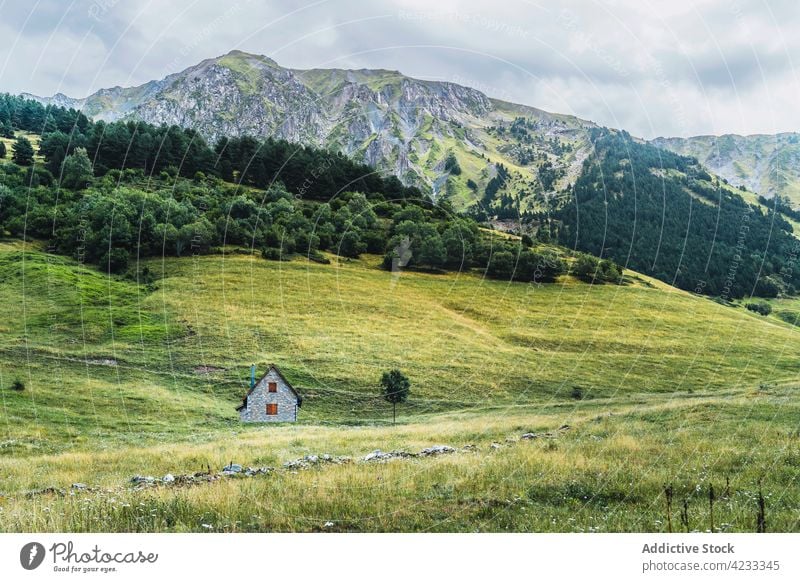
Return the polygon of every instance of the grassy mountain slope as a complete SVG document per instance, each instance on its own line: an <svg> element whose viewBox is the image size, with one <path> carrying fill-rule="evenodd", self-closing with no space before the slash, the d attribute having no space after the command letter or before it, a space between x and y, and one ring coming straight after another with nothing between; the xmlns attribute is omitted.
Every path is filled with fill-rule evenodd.
<svg viewBox="0 0 800 582"><path fill-rule="evenodd" d="M576 387L588 398L624 398L641 393L681 394L690 391L726 391L793 376L795 365L786 355L798 348L795 328L776 319L767 320L739 308L725 307L644 278L625 286L588 286L566 277L558 283L539 286L484 280L477 274L444 275L404 272L396 279L376 267L378 257L329 265L299 261L277 263L239 254L148 261L147 266L161 277L149 288L110 278L29 247L24 253L16 242L2 244L2 376L4 451L11 454L64 449L98 438L105 442L176 439L238 426L234 407L245 391L250 363L277 363L307 396L301 418L306 421L335 421L385 417L385 404L375 397L381 372L396 365L406 371L414 384L413 395L403 414L536 402L569 403ZM8 389L15 377L27 383L23 393Z"/></svg>
<svg viewBox="0 0 800 582"><path fill-rule="evenodd" d="M796 205L800 204L800 135L793 133L782 133L774 135L751 135L745 136L730 134L719 136L699 136L687 138L660 138L653 140L653 144L683 155L695 157L711 171L737 186L742 185L750 190L768 197L779 195L787 197Z"/></svg>
<svg viewBox="0 0 800 582"><path fill-rule="evenodd" d="M753 531L758 480L768 496L770 530L797 531L795 374L796 327L694 296L641 276L626 286L588 286L567 278L542 286L483 280L478 274L444 275L404 272L397 278L376 268L377 257L324 266L299 260L281 263L239 254L148 261L158 281L147 287L105 276L30 245L9 241L0 244L0 396L1 531L315 531L331 520L334 531L664 531L663 484L672 482L679 497L687 496L693 529L708 529L706 486L713 482L722 500L715 509L716 529ZM242 426L233 409L246 389L249 363L277 362L306 397L298 426ZM440 458L399 460L384 464L355 463L296 472L279 469L282 463L309 454L362 456L376 448L411 450L439 444L478 447ZM215 472L230 461L279 467L272 475L187 487L158 487L136 492L127 484L133 474L189 474L209 465ZM385 426L387 405L374 398L380 372L398 365L412 377L412 395L395 428ZM29 492L78 482L90 487L73 495ZM565 424L572 428L553 437L521 442L522 432L550 432ZM8 388L14 377L26 382L24 392Z"/></svg>

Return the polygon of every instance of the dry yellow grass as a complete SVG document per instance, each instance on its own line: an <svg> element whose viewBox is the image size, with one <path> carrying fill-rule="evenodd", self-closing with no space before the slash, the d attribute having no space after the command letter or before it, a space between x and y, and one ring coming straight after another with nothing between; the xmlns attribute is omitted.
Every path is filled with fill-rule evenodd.
<svg viewBox="0 0 800 582"><path fill-rule="evenodd" d="M571 407L516 407L497 412L444 414L396 427L356 427L286 426L262 427L224 439L29 458L23 463L0 460L8 493L0 502L0 529L7 531L318 531L665 531L666 525L663 485L672 484L679 499L688 498L693 531L710 528L706 496L710 484L717 488L716 530L751 531L755 523L755 499L760 479L768 501L768 518L772 531L800 530L798 513L797 434L790 431L797 404L786 406L786 397L797 394L793 387L777 393L754 398L748 395L670 399L654 397L624 406L611 403L578 403ZM275 473L187 486L158 486L136 492L128 482L133 474L191 473L209 465L216 471L231 460L249 466L273 465ZM460 451L432 458L397 459L382 464L359 461L372 448L416 451L431 444L450 444ZM281 468L282 463L305 455L326 453L353 456L355 462L294 471ZM67 496L43 494L26 497L25 491L55 486L67 489ZM522 432L555 432L555 437L521 441ZM97 490L69 492L70 484L79 480ZM567 421L570 430L555 430Z"/></svg>

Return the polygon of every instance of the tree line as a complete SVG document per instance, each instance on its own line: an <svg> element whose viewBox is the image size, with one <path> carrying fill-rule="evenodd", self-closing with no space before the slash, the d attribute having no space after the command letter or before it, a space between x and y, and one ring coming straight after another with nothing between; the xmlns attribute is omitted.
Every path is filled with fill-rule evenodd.
<svg viewBox="0 0 800 582"><path fill-rule="evenodd" d="M156 176L162 172L191 178L198 173L264 189L279 180L286 190L307 199L323 200L345 190L359 191L367 194L378 193L389 199L421 199L422 195L417 188L404 186L396 176L382 176L369 166L355 162L340 153L272 139L260 140L252 137L222 138L212 147L194 130L177 126L159 126L137 121L92 121L78 111L40 103L23 97L1 94L0 99L0 128L11 138L16 130L41 134L39 153L43 157L45 169L57 180L61 175L64 161L79 148L85 149L92 165L94 176L102 176L112 170L139 169L149 176ZM21 165L29 165L32 159Z"/></svg>

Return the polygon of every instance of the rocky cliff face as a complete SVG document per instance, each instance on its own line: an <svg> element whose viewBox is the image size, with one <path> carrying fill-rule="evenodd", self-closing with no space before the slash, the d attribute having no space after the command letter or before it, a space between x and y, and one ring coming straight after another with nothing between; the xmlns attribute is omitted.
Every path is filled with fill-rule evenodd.
<svg viewBox="0 0 800 582"><path fill-rule="evenodd" d="M81 109L89 116L102 120L137 119L156 124L175 124L195 129L212 142L223 136L253 135L259 137L271 136L305 144L336 149L356 159L398 175L405 183L416 184L436 196L448 195L458 207L478 201L485 185L495 174L495 165L502 164L510 171L507 183L500 186L500 193L514 184L515 195L528 200L533 208L535 195L570 181L577 172L586 143L586 129L594 125L577 119L492 100L477 90L451 83L413 79L388 70L295 70L283 68L267 57L235 51L138 87L104 89L84 99L72 99L61 94L40 101ZM543 186L537 173L544 162L557 166L557 181Z"/></svg>

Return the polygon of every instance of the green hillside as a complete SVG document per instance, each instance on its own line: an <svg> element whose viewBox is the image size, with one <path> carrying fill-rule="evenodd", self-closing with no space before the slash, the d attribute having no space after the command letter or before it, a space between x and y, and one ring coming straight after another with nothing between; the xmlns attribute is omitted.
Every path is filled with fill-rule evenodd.
<svg viewBox="0 0 800 582"><path fill-rule="evenodd" d="M798 337L792 325L686 293L637 275L625 286L583 284L567 276L551 284L538 285L485 280L478 274L389 273L378 268L379 256L320 264L301 259L280 263L238 253L144 261L155 280L146 286L105 274L9 240L0 245L0 395L1 530L203 531L208 525L224 531L315 530L331 519L337 530L512 530L599 531L664 530L661 487L668 481L691 500L693 528L708 528L704 483L731 481L734 493L717 511L717 528L752 531L755 515L751 500L760 479L770 497L771 527L781 531L798 529L791 440L796 438L795 384ZM275 362L306 396L299 425L288 427L241 426L234 409L244 392L251 363ZM414 450L440 443L478 448L439 459L415 459L378 465L360 462L294 473L280 469L282 463L309 454L362 456L376 448ZM127 483L134 474L191 473L209 464L215 471L230 461L279 467L273 476L136 492ZM375 397L381 372L397 365L412 379L412 398L401 408L398 428L387 426L388 405ZM565 423L573 428L554 439L519 441L521 433L552 431ZM79 482L89 487L73 496L28 493ZM367 493L377 475L385 485ZM257 508L238 502L245 498L260 500ZM22 392L10 388L16 378L25 383ZM93 488L108 488L113 498Z"/></svg>
<svg viewBox="0 0 800 582"><path fill-rule="evenodd" d="M484 209L500 215L514 210L526 163L537 169L527 217L539 220L539 233L519 235L496 231L398 182L338 155L274 140L224 139L213 149L190 130L130 123L95 124L78 113L4 96L5 113L14 129L49 126L39 145L45 164L0 166L0 531L664 531L670 527L692 531L754 531L758 496L766 495L770 531L798 531L797 444L797 301L793 296L792 224L709 176L694 160L663 152L612 132L594 132L596 155L587 159L573 189L564 185L568 170L550 161L547 147L577 157L570 141L548 141L510 105L485 135L520 164L490 161L480 184L466 185L467 166L485 158L449 146L428 153L431 167L444 160L452 188L484 193ZM732 245L743 258L731 280L752 275L756 262L766 279L783 278L779 297L761 304L721 301L677 289L627 267L662 277L698 275L698 257L711 256L714 277L725 273ZM246 392L252 363L261 371L274 362L305 397L298 425L244 426L234 410ZM411 395L392 427L389 404L379 397L379 378L393 367L410 377ZM665 485L689 508L691 526L664 514ZM626 270L552 242L549 230L568 244L625 262ZM665 267L652 271L652 234L662 232ZM697 226L715 224L720 230L712 253ZM732 229L746 213L752 237L740 242ZM232 477L220 473L231 462L261 469ZM538 206L542 192L563 187L569 195ZM713 484L719 501L711 517L707 497ZM623 254L626 233L637 242L630 257ZM394 452L389 460L367 456L377 449ZM580 203L580 214L568 215L572 197ZM639 239L629 231L634 209ZM610 207L613 237L606 237Z"/></svg>
<svg viewBox="0 0 800 582"><path fill-rule="evenodd" d="M62 450L93 435L114 440L159 439L163 433L183 435L237 424L234 407L245 391L250 363L277 363L305 394L304 421L350 421L384 417L386 404L376 399L376 385L383 369L404 368L414 384L414 396L404 410L410 414L484 406L488 402L502 406L534 402L570 402L576 388L587 398L622 398L638 394L684 394L694 391L727 391L793 377L797 365L787 355L797 348L793 326L681 292L642 277L625 286L586 285L566 276L555 284L533 285L484 280L477 274L388 273L378 268L378 257L322 265L304 260L274 262L239 254L145 261L158 280L146 287L113 278L15 243L3 243L1 260L3 389L7 431L13 450ZM7 389L15 377L26 383L23 393Z"/></svg>

